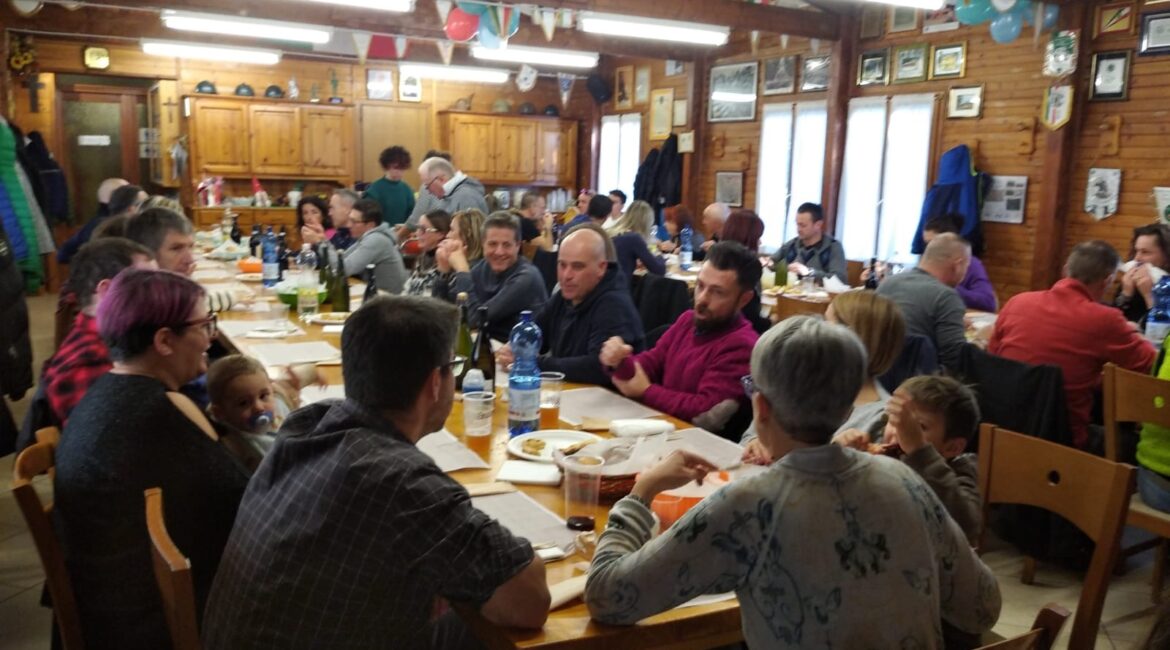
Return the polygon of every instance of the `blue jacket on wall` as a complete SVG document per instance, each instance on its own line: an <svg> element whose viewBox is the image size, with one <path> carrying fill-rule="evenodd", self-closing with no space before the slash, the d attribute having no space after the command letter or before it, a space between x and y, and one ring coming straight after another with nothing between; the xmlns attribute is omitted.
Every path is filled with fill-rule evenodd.
<svg viewBox="0 0 1170 650"><path fill-rule="evenodd" d="M961 144L944 153L940 159L936 181L924 198L920 222L913 241L911 252L919 256L925 249L921 228L931 218L951 213L959 214L963 217L960 234L971 243L974 255L980 256L983 246L980 216L985 175L977 171L972 164L969 147Z"/></svg>

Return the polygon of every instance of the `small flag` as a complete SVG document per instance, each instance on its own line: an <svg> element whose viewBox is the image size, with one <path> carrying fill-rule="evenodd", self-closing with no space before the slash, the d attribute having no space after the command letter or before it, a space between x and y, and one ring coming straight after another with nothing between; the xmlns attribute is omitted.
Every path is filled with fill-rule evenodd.
<svg viewBox="0 0 1170 650"><path fill-rule="evenodd" d="M787 49L789 39L789 35L785 34L780 34L780 42L782 49Z"/></svg>
<svg viewBox="0 0 1170 650"><path fill-rule="evenodd" d="M453 56L454 44L452 41L436 41L436 46L438 49L439 53L444 65L450 65Z"/></svg>
<svg viewBox="0 0 1170 650"><path fill-rule="evenodd" d="M436 9L442 25L446 25L449 13L453 5L452 0L435 0Z"/></svg>
<svg viewBox="0 0 1170 650"><path fill-rule="evenodd" d="M556 11L551 9L541 9L536 13L539 17L539 24L548 42L552 42L557 25L557 18Z"/></svg>
<svg viewBox="0 0 1170 650"><path fill-rule="evenodd" d="M372 38L372 34L368 32L356 31L352 33L352 38L360 63L365 64L366 62Z"/></svg>
<svg viewBox="0 0 1170 650"><path fill-rule="evenodd" d="M563 108L567 108L575 79L575 76L571 73L557 72L558 87Z"/></svg>

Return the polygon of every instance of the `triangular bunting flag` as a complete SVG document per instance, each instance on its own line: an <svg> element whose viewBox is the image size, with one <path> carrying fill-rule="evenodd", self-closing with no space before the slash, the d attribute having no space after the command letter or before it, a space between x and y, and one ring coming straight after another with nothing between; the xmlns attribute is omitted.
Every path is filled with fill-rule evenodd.
<svg viewBox="0 0 1170 650"><path fill-rule="evenodd" d="M1032 21L1034 33L1033 41L1034 47L1038 46L1043 27L1045 8L1045 2L1036 2L1033 6L1033 14Z"/></svg>
<svg viewBox="0 0 1170 650"><path fill-rule="evenodd" d="M758 53L760 38L760 30L751 30L750 34L750 38L751 50L753 55L757 55Z"/></svg>
<svg viewBox="0 0 1170 650"><path fill-rule="evenodd" d="M817 55L819 53L821 42L820 44L820 39L814 38L809 40L810 49L813 55Z"/></svg>
<svg viewBox="0 0 1170 650"><path fill-rule="evenodd" d="M562 104L562 108L567 108L575 78L572 73L557 72L558 87Z"/></svg>
<svg viewBox="0 0 1170 650"><path fill-rule="evenodd" d="M571 29L573 26L573 19L574 15L572 10L564 9L558 9L557 14L559 22L559 27L563 29Z"/></svg>
<svg viewBox="0 0 1170 650"><path fill-rule="evenodd" d="M551 9L541 9L536 13L539 17L539 23L547 41L551 42L554 36L557 24L556 11Z"/></svg>
<svg viewBox="0 0 1170 650"><path fill-rule="evenodd" d="M394 37L394 45L396 58L402 59L406 58L409 42L407 38L403 36Z"/></svg>
<svg viewBox="0 0 1170 650"><path fill-rule="evenodd" d="M453 56L454 44L452 41L436 41L436 45L444 65L450 65Z"/></svg>
<svg viewBox="0 0 1170 650"><path fill-rule="evenodd" d="M394 37L378 34L374 34L371 38L367 54L368 58L375 59L395 59L397 52L395 46Z"/></svg>
<svg viewBox="0 0 1170 650"><path fill-rule="evenodd" d="M780 34L780 42L782 49L787 49L789 39L789 35L785 34Z"/></svg>
<svg viewBox="0 0 1170 650"><path fill-rule="evenodd" d="M452 0L435 0L436 9L442 25L446 25L447 19L453 4Z"/></svg>
<svg viewBox="0 0 1170 650"><path fill-rule="evenodd" d="M352 38L360 63L365 64L372 39L372 34L367 32L356 31L352 33Z"/></svg>

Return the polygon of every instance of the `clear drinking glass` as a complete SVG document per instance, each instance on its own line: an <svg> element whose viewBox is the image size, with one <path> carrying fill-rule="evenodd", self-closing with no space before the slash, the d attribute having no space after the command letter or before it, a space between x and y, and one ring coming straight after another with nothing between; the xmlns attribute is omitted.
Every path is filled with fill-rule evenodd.
<svg viewBox="0 0 1170 650"><path fill-rule="evenodd" d="M575 454L564 458L562 465L564 470L565 514L567 525L570 529L585 531L594 529L599 499L601 473L604 465L604 458L597 456Z"/></svg>
<svg viewBox="0 0 1170 650"><path fill-rule="evenodd" d="M490 392L471 392L463 394L463 406L464 436L465 444L479 455L484 458L490 455L492 426L495 403L495 394Z"/></svg>
<svg viewBox="0 0 1170 650"><path fill-rule="evenodd" d="M540 423L539 428L543 430L560 428L559 414L560 410L560 401L565 375L560 372L541 372L540 407Z"/></svg>

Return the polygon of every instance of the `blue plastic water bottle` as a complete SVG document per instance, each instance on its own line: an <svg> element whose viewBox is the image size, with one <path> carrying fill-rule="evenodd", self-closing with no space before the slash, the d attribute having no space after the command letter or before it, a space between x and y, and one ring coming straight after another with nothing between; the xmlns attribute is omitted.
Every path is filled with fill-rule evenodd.
<svg viewBox="0 0 1170 650"><path fill-rule="evenodd" d="M278 241L272 227L268 226L262 240L262 276L263 286L269 288L274 287L279 282L280 276L278 248Z"/></svg>
<svg viewBox="0 0 1170 650"><path fill-rule="evenodd" d="M1170 276L1163 276L1153 287L1154 304L1147 316L1145 331L1146 338L1160 351L1167 336L1170 332ZM1141 296L1135 296L1134 300L1140 300Z"/></svg>
<svg viewBox="0 0 1170 650"><path fill-rule="evenodd" d="M539 426L541 378L537 362L542 342L542 331L532 320L532 312L527 310L520 313L520 320L513 328L510 335L510 346L514 359L509 377L509 406L508 419L509 435L513 437L537 430Z"/></svg>
<svg viewBox="0 0 1170 650"><path fill-rule="evenodd" d="M692 242L693 234L692 229L688 226L684 226L679 232L680 243L679 250L679 261L680 267L684 270L689 269L693 258L693 249Z"/></svg>

